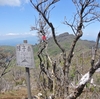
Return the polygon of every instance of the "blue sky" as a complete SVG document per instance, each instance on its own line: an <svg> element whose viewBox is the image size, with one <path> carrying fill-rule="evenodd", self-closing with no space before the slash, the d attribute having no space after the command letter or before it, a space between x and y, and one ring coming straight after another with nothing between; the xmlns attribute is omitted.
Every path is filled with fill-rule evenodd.
<svg viewBox="0 0 100 99"><path fill-rule="evenodd" d="M35 17L34 16L38 17L38 14L35 9L34 10L31 4L30 4L29 0L0 0L0 40L8 39L25 37L27 40L27 37L31 36L32 37L33 35L33 40L36 33L34 31L30 31L30 27L33 26L34 26L34 21ZM55 4L55 8L51 11L50 17L50 21L54 24L56 31L59 35L59 33L67 32L72 33L72 32L69 27L61 23L64 21L64 17L66 16L68 20L72 19L73 15L75 11L75 8L71 0L60 0L59 2ZM84 32L83 39L95 40L99 31L100 31L100 22L96 22L92 24L85 28Z"/></svg>

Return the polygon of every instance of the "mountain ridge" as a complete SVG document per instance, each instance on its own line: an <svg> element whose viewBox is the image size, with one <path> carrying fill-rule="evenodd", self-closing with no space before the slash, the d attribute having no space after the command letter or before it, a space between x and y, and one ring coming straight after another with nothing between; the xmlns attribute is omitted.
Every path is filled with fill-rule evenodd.
<svg viewBox="0 0 100 99"><path fill-rule="evenodd" d="M56 36L56 38L58 42L61 46L67 50L69 50L72 42L74 40L75 36L72 34L70 34L67 32L60 34ZM27 40L29 44L31 44L35 46L36 45L37 47L38 42L38 38L36 37L32 38L34 37L27 37L29 38L17 39L18 40L14 39L12 41L12 39L9 41L5 41L3 44L1 41L0 46L13 46L11 47L18 45L16 44L20 44L24 42L22 41L26 39ZM93 45L94 47L96 42L95 41L85 40L79 39L76 45L78 45L75 47L79 46L90 49L91 47L92 49ZM48 42L48 49L51 51L56 52L56 51L60 52L60 49L58 47L55 43L53 39L53 37L51 37L47 40ZM52 50L53 49L55 50Z"/></svg>
<svg viewBox="0 0 100 99"><path fill-rule="evenodd" d="M62 48L66 49L66 51L70 50L71 45L75 37L73 34L68 34L70 33L66 32L65 33L58 35L56 38L58 42L61 46ZM90 49L95 46L96 42L95 41L91 41L79 39L77 42L76 47L75 46L76 50L79 49L84 49L82 48L86 49ZM50 50L50 53L52 51L52 53L56 53L60 52L60 49L58 47L55 43L53 39L54 38L49 38L48 41L48 50ZM52 50L53 49L54 49L56 50Z"/></svg>

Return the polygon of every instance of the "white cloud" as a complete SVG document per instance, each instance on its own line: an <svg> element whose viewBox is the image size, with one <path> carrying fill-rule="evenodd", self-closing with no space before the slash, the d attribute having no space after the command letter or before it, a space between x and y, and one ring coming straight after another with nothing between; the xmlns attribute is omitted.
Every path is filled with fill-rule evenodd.
<svg viewBox="0 0 100 99"><path fill-rule="evenodd" d="M13 33L1 34L0 37L1 39L0 40L10 39L15 38L23 38L32 37L36 37L36 33L27 32L25 33Z"/></svg>
<svg viewBox="0 0 100 99"><path fill-rule="evenodd" d="M14 6L20 6L21 4L21 0L0 0L0 5L5 6L3 5Z"/></svg>
<svg viewBox="0 0 100 99"><path fill-rule="evenodd" d="M4 35L8 36L15 36L20 34L17 33L9 33Z"/></svg>
<svg viewBox="0 0 100 99"><path fill-rule="evenodd" d="M24 3L28 3L30 1L28 0L0 0L0 5L3 6L7 5L10 6L19 6L23 3L24 5Z"/></svg>
<svg viewBox="0 0 100 99"><path fill-rule="evenodd" d="M35 33L27 32L25 33L9 33L0 35L1 36L11 36L9 37L13 36L17 36L15 37L20 36L36 36L38 34Z"/></svg>

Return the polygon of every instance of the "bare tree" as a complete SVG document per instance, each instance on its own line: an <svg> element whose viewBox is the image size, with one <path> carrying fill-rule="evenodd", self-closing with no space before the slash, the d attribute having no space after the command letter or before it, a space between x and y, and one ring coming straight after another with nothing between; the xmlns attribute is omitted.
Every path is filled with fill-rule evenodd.
<svg viewBox="0 0 100 99"><path fill-rule="evenodd" d="M44 44L43 48L41 48L38 54L38 56L40 60L40 65L41 71L45 73L54 83L53 84L53 88L55 89L53 94L56 98L56 94L55 90L57 91L59 90L61 92L63 93L60 93L60 98L62 94L62 99L76 99L82 92L84 88L84 87L96 70L97 69L100 67L100 63L99 61L95 62L94 59L95 61L96 52L100 35L100 32L98 35L97 46L96 44L95 50L93 54L93 56L91 64L91 68L89 72L82 77L75 89L74 93L72 94L69 93L69 70L73 56L74 56L74 50L78 40L82 37L83 33L83 29L87 26L84 25L87 25L95 20L100 21L100 13L95 10L98 8L100 8L99 3L98 4L97 0L72 0L72 1L76 7L76 13L72 22L70 24L65 18L64 23L64 24L69 26L72 30L75 35L75 37L72 43L68 56L67 57L65 49L58 43L58 42L56 38L55 28L54 27L52 23L52 22L49 21L50 13L51 9L50 9L52 5L53 5L59 1L61 0L36 0L36 2L35 2L32 0L30 0L30 1L34 8L38 11L40 16L41 16L40 20L44 19L43 20L42 22L43 25L40 26L39 29L33 27L33 31L35 29L40 30L42 29L42 35L46 34L45 33L44 30L45 25L46 25L51 29L51 32L54 40L56 44L59 48L60 49L62 54L62 58L63 66L60 66L59 73L57 73L58 66L57 65L57 61L52 61L49 56L47 52L46 55L47 62L46 66L45 63L42 58L41 55L43 55L42 53L47 46L47 42L45 43ZM46 67L48 67L48 66L50 62L53 70L52 75L51 75L49 71ZM59 89L57 90L55 86L57 85L61 87L56 87ZM58 76L58 74L61 74L61 76ZM40 22L39 22L40 24L42 23ZM41 31L38 32L41 33ZM45 24L44 26L44 22ZM40 27L42 26L42 28ZM63 78L62 76L63 74Z"/></svg>
<svg viewBox="0 0 100 99"><path fill-rule="evenodd" d="M9 68L10 64L13 58L14 58L14 54L12 53L12 54L7 54L7 53L4 53L2 49L0 49L0 69L2 70L0 71L0 78L9 72L11 71L8 68ZM8 69L8 70L7 69Z"/></svg>
<svg viewBox="0 0 100 99"><path fill-rule="evenodd" d="M73 56L73 54L75 47L76 44L79 39L83 34L83 28L85 28L85 24L89 24L91 22L95 20L100 20L100 13L96 11L95 12L96 8L100 8L100 7L99 3L95 0L72 0L76 7L76 11L77 11L75 15L74 16L73 22L71 23L69 23L69 22L65 20L64 24L68 25L72 30L75 35L75 38L71 47L69 54L67 58L67 65L65 67L65 71L67 70L68 72L70 65L71 61ZM68 74L66 72L65 77L66 78L68 78Z"/></svg>
<svg viewBox="0 0 100 99"><path fill-rule="evenodd" d="M41 71L40 69L39 79L40 77L42 81L40 81L40 89L41 87L44 92L44 93L46 97L46 90L47 88L51 90L52 90L52 84L53 82L51 76L48 71L50 66L50 62L52 65L51 57L50 59L49 55L47 51L48 45L48 38L50 33L49 30L50 32L49 28L50 29L45 20L41 14L40 12L39 15L39 19L37 19L39 20L35 19L35 26L33 26L32 25L31 30L36 30L37 31L40 43L39 44L38 57L40 61L39 65L40 63L40 67ZM44 5L40 5L39 8L39 10L40 8L42 12L44 9ZM45 11L45 14L48 18L49 20L49 13L48 15ZM48 82L46 82L46 79L48 79ZM38 2L41 3L41 0Z"/></svg>

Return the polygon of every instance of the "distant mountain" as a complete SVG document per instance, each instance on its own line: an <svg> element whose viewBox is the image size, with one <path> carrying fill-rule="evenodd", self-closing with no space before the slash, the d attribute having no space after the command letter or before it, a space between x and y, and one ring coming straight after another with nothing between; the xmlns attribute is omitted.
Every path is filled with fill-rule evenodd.
<svg viewBox="0 0 100 99"><path fill-rule="evenodd" d="M38 43L38 37L36 36L28 36L30 37L25 37L15 38L2 40L1 38L0 42L0 46L4 45L11 46L17 46L15 45L19 44L23 43L23 40L27 40L29 44L36 45L34 44ZM70 34L66 32L64 33L63 33L59 35L57 35L57 39L58 43L60 43L62 47L66 49L66 50L70 49L70 46L72 42L75 37L73 34ZM93 41L91 41L79 39L78 43L77 41L77 46L81 46L83 49L83 47L86 48L90 48L94 46L95 44L95 42ZM49 44L48 49L53 50L54 49L55 50L56 48L56 51L59 51L59 49L57 45L55 43L52 37L51 36L48 40L48 46Z"/></svg>
<svg viewBox="0 0 100 99"><path fill-rule="evenodd" d="M60 45L64 48L65 48L66 51L69 51L71 44L75 37L73 34L70 34L66 32L64 33L63 33L57 36L57 40ZM83 40L79 39L76 45L75 50L79 50L84 49L84 50L91 49L94 45L95 47L95 41L93 41ZM49 52L48 50L49 54L54 55L56 55L61 52L61 51L55 43L52 37L48 39L48 48Z"/></svg>
<svg viewBox="0 0 100 99"><path fill-rule="evenodd" d="M17 38L13 38L9 39L11 38L7 39L6 38L4 39L0 39L0 47L2 45L15 46L18 44L23 43L23 40L27 40L29 44L36 45L34 44L38 43L38 37L36 36L28 36L24 37L25 36ZM74 35L72 34L70 34L66 32L64 33L63 33L59 35L57 35L57 41L63 46L61 47L65 47L69 48L70 44L74 38ZM90 47L96 42L92 41L84 40L79 39L81 40L77 41L83 44L83 42L86 46ZM56 45L54 42L52 37L51 36L48 40L48 41L51 49L51 45L53 46L57 46Z"/></svg>

